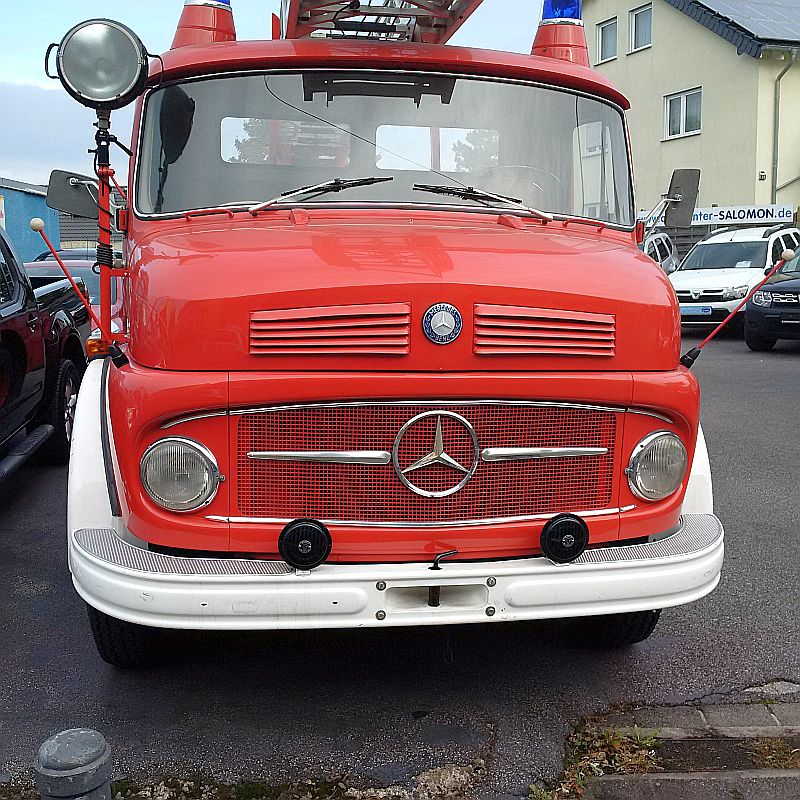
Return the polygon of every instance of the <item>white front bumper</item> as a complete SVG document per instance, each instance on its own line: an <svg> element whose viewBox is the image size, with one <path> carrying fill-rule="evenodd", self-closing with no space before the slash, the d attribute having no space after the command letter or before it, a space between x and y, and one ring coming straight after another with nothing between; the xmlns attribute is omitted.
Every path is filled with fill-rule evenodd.
<svg viewBox="0 0 800 800"><path fill-rule="evenodd" d="M577 562L559 567L540 557L506 561L473 563L445 562L439 572L424 564L325 565L309 573L296 573L282 563L251 560L178 558L150 552L122 541L112 529L80 529L69 535L70 561L75 587L88 604L116 618L155 627L193 629L299 629L448 624L586 616L655 609L692 602L712 591L718 583L723 559L723 529L716 516L686 515L678 533L653 543L587 551ZM439 606L430 606L431 587L439 587Z"/></svg>

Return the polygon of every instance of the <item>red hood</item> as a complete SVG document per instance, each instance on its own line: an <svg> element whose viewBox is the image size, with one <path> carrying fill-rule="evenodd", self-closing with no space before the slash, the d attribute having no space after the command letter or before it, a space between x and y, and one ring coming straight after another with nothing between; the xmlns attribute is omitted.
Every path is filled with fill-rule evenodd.
<svg viewBox="0 0 800 800"><path fill-rule="evenodd" d="M577 225L527 223L523 230L503 225L491 215L352 212L349 216L313 211L292 221L286 212L253 220L250 216L150 223L132 253L131 356L145 366L175 370L386 370L419 371L539 370L652 371L674 369L678 364L679 317L674 294L664 274L633 246L628 235ZM450 345L433 344L422 331L425 312L435 303L452 303L464 318L462 334Z"/></svg>

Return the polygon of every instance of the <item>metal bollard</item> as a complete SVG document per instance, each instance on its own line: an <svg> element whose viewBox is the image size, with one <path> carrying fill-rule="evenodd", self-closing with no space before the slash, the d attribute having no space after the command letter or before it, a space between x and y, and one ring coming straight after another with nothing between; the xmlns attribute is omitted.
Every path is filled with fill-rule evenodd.
<svg viewBox="0 0 800 800"><path fill-rule="evenodd" d="M54 735L42 744L34 763L36 786L44 800L68 798L72 800L111 800L111 750L101 733L88 729L71 729Z"/></svg>

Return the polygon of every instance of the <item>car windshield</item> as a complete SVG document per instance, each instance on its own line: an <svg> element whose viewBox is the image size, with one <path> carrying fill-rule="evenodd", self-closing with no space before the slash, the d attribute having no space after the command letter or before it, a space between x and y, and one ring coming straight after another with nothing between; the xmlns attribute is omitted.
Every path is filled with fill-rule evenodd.
<svg viewBox="0 0 800 800"><path fill-rule="evenodd" d="M733 242L697 245L689 254L679 268L683 271L709 269L727 269L731 268L752 269L764 269L766 265L767 249L767 241L755 242Z"/></svg>
<svg viewBox="0 0 800 800"><path fill-rule="evenodd" d="M385 176L394 180L349 188L347 192L287 200L287 204L325 205L336 204L443 205L474 208L487 205L513 211L509 204L414 191L414 183L470 187L521 200L530 207L558 215L587 217L626 227L634 225L628 152L622 113L611 104L563 90L486 79L398 73L312 71L307 73L240 75L190 81L154 90L147 99L138 169L136 211L141 214L174 214L194 209L255 204L300 187L330 180Z"/></svg>
<svg viewBox="0 0 800 800"><path fill-rule="evenodd" d="M91 304L100 305L100 277L90 266L80 267L69 265L69 272L72 277L82 279L89 294ZM65 279L62 271L31 269L28 274L33 288L37 288L59 280ZM111 301L113 305L116 301L116 281L112 280L111 285Z"/></svg>
<svg viewBox="0 0 800 800"><path fill-rule="evenodd" d="M790 275L795 276L800 275L800 255L787 262L780 268L779 273L781 275Z"/></svg>

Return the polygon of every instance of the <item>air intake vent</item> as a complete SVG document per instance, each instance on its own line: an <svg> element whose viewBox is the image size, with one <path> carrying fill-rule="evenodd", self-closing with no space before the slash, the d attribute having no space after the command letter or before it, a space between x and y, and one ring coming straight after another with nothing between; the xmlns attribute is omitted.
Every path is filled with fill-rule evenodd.
<svg viewBox="0 0 800 800"><path fill-rule="evenodd" d="M612 357L615 353L615 317L611 315L537 308L480 304L475 306L475 329L474 352L479 355L518 355Z"/></svg>
<svg viewBox="0 0 800 800"><path fill-rule="evenodd" d="M410 305L406 303L319 307L253 312L250 321L250 354L255 355L406 355L409 351L410 329Z"/></svg>

